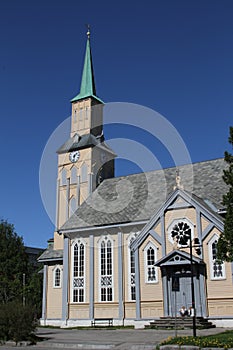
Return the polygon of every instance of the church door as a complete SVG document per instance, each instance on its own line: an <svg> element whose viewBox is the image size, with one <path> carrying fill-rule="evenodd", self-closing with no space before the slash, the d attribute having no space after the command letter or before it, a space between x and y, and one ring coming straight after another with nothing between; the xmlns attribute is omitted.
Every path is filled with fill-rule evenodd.
<svg viewBox="0 0 233 350"><path fill-rule="evenodd" d="M173 266L167 267L162 271L164 283L164 316L180 316L179 310L184 306L188 310L192 305L191 278L190 264L181 266ZM195 265L193 278L194 284L194 294L195 300L196 316L206 316L204 283L202 283L203 277L201 271Z"/></svg>
<svg viewBox="0 0 233 350"><path fill-rule="evenodd" d="M179 316L179 310L183 307L188 310L191 306L192 305L191 284L191 279L190 277L180 276L174 275L176 276L172 276L171 281L170 295L171 313L172 316Z"/></svg>

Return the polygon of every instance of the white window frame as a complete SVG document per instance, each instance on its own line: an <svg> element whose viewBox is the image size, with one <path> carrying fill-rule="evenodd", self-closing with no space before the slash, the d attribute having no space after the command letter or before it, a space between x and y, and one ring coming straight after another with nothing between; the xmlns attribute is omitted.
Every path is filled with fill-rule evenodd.
<svg viewBox="0 0 233 350"><path fill-rule="evenodd" d="M86 288L86 264L85 266L86 258L86 243L82 238L78 238L74 240L73 239L71 246L71 285L70 283L71 291L70 293L71 297L71 303L77 304L81 304L85 303L86 297L86 292L85 294ZM84 251L83 264L84 262L83 271L83 276L75 276L74 278L74 248L76 244L79 246L79 250L82 243L84 247ZM83 301L74 301L74 290L80 290L82 289L83 291ZM74 287L74 279L78 279L83 285L82 287Z"/></svg>
<svg viewBox="0 0 233 350"><path fill-rule="evenodd" d="M136 301L136 291L135 276L135 271L134 274L131 270L131 251L130 247L131 243L135 240L138 234L138 232L134 233L132 233L128 236L127 241L128 239L128 300L134 302ZM134 287L135 289L135 299L132 299L132 287ZM134 257L134 270L136 270L135 259L135 254Z"/></svg>
<svg viewBox="0 0 233 350"><path fill-rule="evenodd" d="M226 279L225 263L224 262L221 264L222 268L222 276L214 276L214 272L213 265L215 261L216 263L216 259L213 259L213 255L212 246L215 241L218 241L219 237L219 235L215 233L214 234L208 242L207 244L208 244L209 261L209 265L210 279L213 280L221 280Z"/></svg>
<svg viewBox="0 0 233 350"><path fill-rule="evenodd" d="M58 289L62 287L62 269L60 265L56 265L53 269L53 288ZM60 281L59 285L55 285L56 277L56 271L59 270L60 272Z"/></svg>
<svg viewBox="0 0 233 350"><path fill-rule="evenodd" d="M98 245L99 251L99 302L104 303L109 303L114 302L114 242L112 238L108 235L104 235L99 241ZM111 269L112 273L113 274L109 275L102 276L101 271L101 245L103 241L104 243L105 241L106 245L109 240L111 243ZM101 298L101 291L102 287L101 285L102 277L111 277L111 284L110 286L112 290L112 300L108 300L102 301ZM107 291L107 287L105 287L106 289Z"/></svg>
<svg viewBox="0 0 233 350"><path fill-rule="evenodd" d="M154 262L156 262L158 260L157 255L158 248L155 244L150 241L149 241L145 247L144 250L144 263L145 279L145 283L148 284L154 284L158 283L158 269L156 266L152 265L148 265L147 253L149 249L153 249L154 251ZM153 267L154 268L155 274L155 280L152 280L152 281L148 279L148 269Z"/></svg>

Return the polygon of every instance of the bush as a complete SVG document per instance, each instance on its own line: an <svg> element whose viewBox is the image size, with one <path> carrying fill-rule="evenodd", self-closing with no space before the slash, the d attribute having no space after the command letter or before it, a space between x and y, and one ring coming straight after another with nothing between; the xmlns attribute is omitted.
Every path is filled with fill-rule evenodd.
<svg viewBox="0 0 233 350"><path fill-rule="evenodd" d="M24 306L17 302L12 302L0 305L0 339L4 341L11 340L15 341L17 343L22 340L29 340L34 332L36 327L36 321L34 317L35 313L33 307L28 305Z"/></svg>

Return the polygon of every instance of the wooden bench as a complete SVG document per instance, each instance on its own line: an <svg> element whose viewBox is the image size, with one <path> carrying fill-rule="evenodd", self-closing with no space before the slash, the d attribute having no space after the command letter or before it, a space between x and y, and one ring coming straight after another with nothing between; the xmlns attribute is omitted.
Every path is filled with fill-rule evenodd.
<svg viewBox="0 0 233 350"><path fill-rule="evenodd" d="M105 325L111 327L109 326L113 326L113 318L94 318L91 322L91 326L94 327L98 326L99 325L103 325L103 326Z"/></svg>

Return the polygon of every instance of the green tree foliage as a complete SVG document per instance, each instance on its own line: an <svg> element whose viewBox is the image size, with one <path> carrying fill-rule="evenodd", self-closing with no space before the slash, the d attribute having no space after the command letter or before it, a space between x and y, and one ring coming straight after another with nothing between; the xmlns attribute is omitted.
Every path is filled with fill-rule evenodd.
<svg viewBox="0 0 233 350"><path fill-rule="evenodd" d="M9 340L14 340L16 343L22 340L27 340L31 339L36 327L35 312L33 307L28 305L24 306L20 302L15 301L4 304L0 304L0 340L6 341Z"/></svg>
<svg viewBox="0 0 233 350"><path fill-rule="evenodd" d="M220 237L218 243L218 256L219 260L223 261L227 261L229 262L233 261L233 155L226 151L224 158L228 165L229 165L228 169L224 170L223 180L229 187L228 191L223 197L223 203L226 208L226 215L225 220L224 231ZM233 127L230 127L230 135L228 140L233 148Z"/></svg>
<svg viewBox="0 0 233 350"><path fill-rule="evenodd" d="M37 273L40 267L35 268L35 264L29 261L28 255L26 253L22 237L19 237L15 231L14 226L6 221L1 220L0 223L0 304L7 304L13 301L23 304L32 305L35 309L36 314L39 318L41 311L42 289L42 274Z"/></svg>
<svg viewBox="0 0 233 350"><path fill-rule="evenodd" d="M22 238L17 235L12 224L2 220L0 223L0 303L7 303L13 300L18 299L22 296L23 288L23 284L22 280L23 276L23 273L26 273L27 265L27 256L25 252L25 249Z"/></svg>

